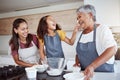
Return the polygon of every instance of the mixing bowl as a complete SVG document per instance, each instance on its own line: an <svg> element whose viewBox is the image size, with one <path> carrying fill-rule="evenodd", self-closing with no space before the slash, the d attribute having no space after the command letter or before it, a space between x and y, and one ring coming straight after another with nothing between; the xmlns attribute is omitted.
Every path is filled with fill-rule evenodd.
<svg viewBox="0 0 120 80"><path fill-rule="evenodd" d="M47 58L48 69L47 70L48 75L52 76L56 76L61 75L66 65L66 61L67 62L64 58Z"/></svg>

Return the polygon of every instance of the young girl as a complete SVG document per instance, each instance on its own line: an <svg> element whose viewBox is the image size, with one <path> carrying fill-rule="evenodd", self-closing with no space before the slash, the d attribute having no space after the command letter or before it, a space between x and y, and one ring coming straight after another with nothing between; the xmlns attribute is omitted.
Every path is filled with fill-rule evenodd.
<svg viewBox="0 0 120 80"><path fill-rule="evenodd" d="M65 57L62 49L61 42L62 41L63 41L71 45L73 45L75 40L77 31L78 31L77 27L75 27L75 28L72 35L71 39L70 39L67 37L66 36L64 31L62 30L61 29L52 16L48 15L46 16L45 16L40 19L37 31L37 36L38 34L39 41L40 55L42 60L44 60L46 55L47 58L54 57L59 58L63 58ZM45 52L44 49L44 45L45 47Z"/></svg>
<svg viewBox="0 0 120 80"><path fill-rule="evenodd" d="M15 61L18 65L26 67L30 67L34 65L39 62L39 55L38 57L39 53L38 46L38 41L36 35L31 34L27 33L29 32L28 25L26 21L27 20L21 19L23 18L19 18L17 19L13 22L12 35L12 36L10 40L9 44L11 48L11 53Z"/></svg>

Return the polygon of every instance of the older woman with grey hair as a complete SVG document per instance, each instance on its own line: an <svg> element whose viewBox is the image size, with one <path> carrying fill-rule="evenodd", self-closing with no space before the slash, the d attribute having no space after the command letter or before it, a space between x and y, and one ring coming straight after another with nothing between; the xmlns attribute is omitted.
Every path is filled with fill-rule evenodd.
<svg viewBox="0 0 120 80"><path fill-rule="evenodd" d="M114 56L117 50L117 45L113 37L112 33L109 28L109 27L104 25L98 24L96 24L96 12L94 6L90 5L85 5L81 6L81 7L77 9L77 18L79 26L81 29L82 30L77 43L76 50L77 54L76 59L77 60L78 58L79 64L82 70L84 70L84 75L85 73L86 77L85 79L88 79L93 76L94 71L97 72L114 72ZM78 65L77 61L75 64L76 65Z"/></svg>

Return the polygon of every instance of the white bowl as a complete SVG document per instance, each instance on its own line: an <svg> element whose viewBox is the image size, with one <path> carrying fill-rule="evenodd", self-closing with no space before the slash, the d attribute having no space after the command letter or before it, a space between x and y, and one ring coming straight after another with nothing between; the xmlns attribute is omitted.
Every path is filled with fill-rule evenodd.
<svg viewBox="0 0 120 80"><path fill-rule="evenodd" d="M62 74L63 70L59 69L49 69L51 70L47 70L48 75L53 76L57 76Z"/></svg>
<svg viewBox="0 0 120 80"><path fill-rule="evenodd" d="M80 72L81 71L81 67L76 66L74 67L73 68L73 72Z"/></svg>
<svg viewBox="0 0 120 80"><path fill-rule="evenodd" d="M47 71L45 70L49 67L46 65L35 65L34 67L37 71L38 72L42 72Z"/></svg>
<svg viewBox="0 0 120 80"><path fill-rule="evenodd" d="M65 79L66 80L84 80L84 74L79 72L75 72L77 73L68 73L63 76Z"/></svg>
<svg viewBox="0 0 120 80"><path fill-rule="evenodd" d="M66 64L66 60L63 58L47 58L47 63L49 67L47 70L48 75L52 76L56 76L61 75L64 69Z"/></svg>

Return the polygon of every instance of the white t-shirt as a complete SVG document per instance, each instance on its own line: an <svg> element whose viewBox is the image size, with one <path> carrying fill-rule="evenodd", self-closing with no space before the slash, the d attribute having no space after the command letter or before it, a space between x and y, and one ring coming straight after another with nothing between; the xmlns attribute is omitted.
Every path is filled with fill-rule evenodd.
<svg viewBox="0 0 120 80"><path fill-rule="evenodd" d="M114 46L116 46L116 52L117 50L117 45L116 41L115 41L111 31L112 30L108 29L110 28L104 25L98 25L100 26L96 28L96 49L98 53L98 55L100 55L108 48ZM93 31L89 32L91 33L86 34L82 34L82 36L80 40L80 42L85 43L93 41ZM115 57L114 56L110 58L107 62L107 63L112 64L114 63L114 59Z"/></svg>

